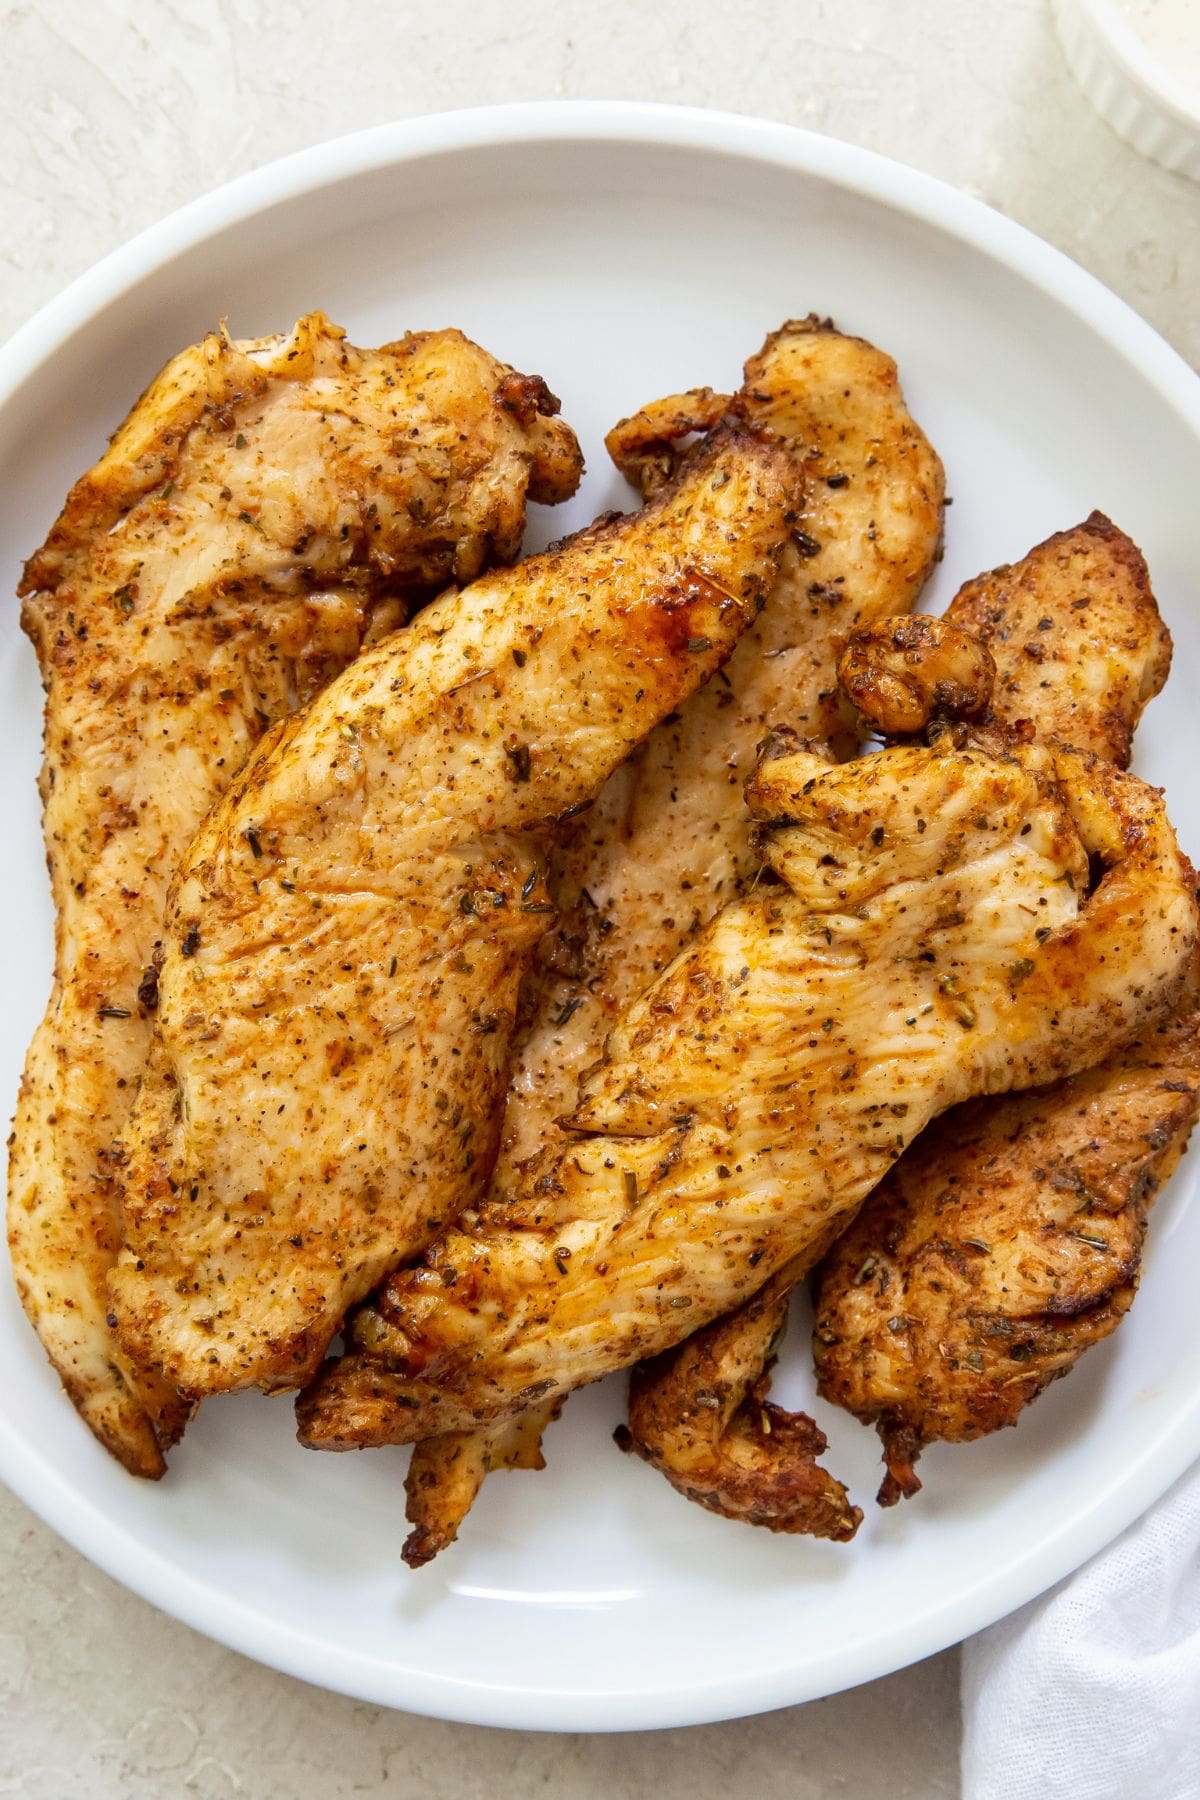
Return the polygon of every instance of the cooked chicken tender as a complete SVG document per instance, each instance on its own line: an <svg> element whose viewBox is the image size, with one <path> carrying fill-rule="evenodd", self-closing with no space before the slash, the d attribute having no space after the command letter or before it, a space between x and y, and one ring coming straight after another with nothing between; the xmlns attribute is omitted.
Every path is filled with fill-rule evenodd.
<svg viewBox="0 0 1200 1800"><path fill-rule="evenodd" d="M190 1394L298 1385L311 1376L347 1311L396 1263L420 1250L486 1182L495 1154L518 986L551 910L542 868L554 823L586 806L639 739L720 665L761 606L787 531L793 472L784 449L732 425L717 435L639 515L602 522L555 549L435 602L410 628L367 654L263 745L183 856L167 908L157 1021L145 1079L125 1135L125 1245L109 1289L123 1346Z"/></svg>
<svg viewBox="0 0 1200 1800"><path fill-rule="evenodd" d="M504 1218L492 1208L487 1230L447 1233L421 1267L391 1279L378 1310L350 1323L351 1354L323 1374L300 1403L304 1441L332 1448L369 1441L401 1442L513 1413L663 1349L757 1291L774 1273L850 1219L869 1191L930 1119L957 1101L1089 1067L1177 992L1197 937L1191 879L1155 791L1095 760L1006 742L1000 733L960 748L948 732L935 745L899 747L833 769L804 752L763 765L748 792L773 877L721 914L625 1014L573 1117L577 1143L531 1165ZM1089 856L1107 870L1088 896Z"/></svg>
<svg viewBox="0 0 1200 1800"><path fill-rule="evenodd" d="M1175 1011L1093 1071L1036 1093L966 1107L937 1122L882 1184L819 1271L815 1352L821 1393L880 1428L888 1471L878 1498L887 1505L921 1488L913 1466L925 1443L971 1439L1017 1421L1022 1408L1119 1324L1135 1297L1148 1209L1183 1152L1200 1108L1200 990L1194 970ZM1139 552L1106 519L1095 513L1084 525L1037 548L1024 562L968 585L947 615L987 632L1001 665L996 706L1014 706L1041 731L1067 730L1124 762L1144 706L1165 681L1171 650Z"/></svg>
<svg viewBox="0 0 1200 1800"><path fill-rule="evenodd" d="M743 1308L634 1370L631 1383L628 1427L618 1428L617 1442L659 1469L682 1494L712 1511L775 1531L845 1541L853 1537L863 1516L851 1502L843 1485L815 1460L826 1448L825 1436L806 1414L788 1412L769 1401L770 1348L764 1359L763 1340L772 1348L786 1328L790 1283L776 1276Z"/></svg>
<svg viewBox="0 0 1200 1800"><path fill-rule="evenodd" d="M776 435L795 459L791 537L767 605L718 678L656 729L639 753L613 774L572 844L557 855L550 875L560 915L541 948L530 986L504 1121L503 1146L490 1191L501 1204L523 1161L549 1141L569 1142L557 1120L574 1105L580 1073L600 1057L606 1034L629 1003L725 901L743 893L758 865L742 791L762 740L781 720L817 744L846 730L834 670L849 633L875 619L907 611L915 601L941 546L944 481L940 460L907 410L891 357L813 317L783 325L746 364L744 386L732 398L706 391L658 402L615 427L607 442L617 464L649 494L676 473L684 453L680 440L729 416ZM405 1558L421 1562L451 1541L473 1494L467 1474L507 1465L500 1425L481 1449L451 1434L416 1447L409 1478L409 1516L416 1527ZM527 1465L528 1415L515 1451Z"/></svg>
<svg viewBox="0 0 1200 1800"><path fill-rule="evenodd" d="M879 622L853 636L840 666L841 681L873 730L897 736L923 729L938 714L974 718L991 703L1022 732L1066 730L1104 752L1124 755L1144 704L1162 686L1170 664L1170 639L1158 611L1138 548L1102 515L1094 512L1084 523L1039 545L1024 559L965 585L942 621L918 617ZM680 1436L663 1425L673 1409L680 1424L696 1416L700 1401L691 1386L693 1370L702 1370L707 1384L737 1380L769 1358L776 1314L791 1286L808 1273L823 1251L818 1242L772 1280L744 1314L709 1327L676 1354L659 1358L656 1375L635 1382L630 1415L631 1441L679 1487L689 1492L691 1460ZM763 1435L755 1397L749 1397L708 1449L706 1505L747 1517L744 1440L757 1436L755 1521L779 1529L807 1529L804 1493L795 1506L787 1480L794 1458L780 1430ZM855 1355L855 1334L844 1317L831 1326L842 1334L841 1349L828 1351L830 1361ZM929 1132L905 1158L896 1179L939 1141L941 1128ZM946 1372L924 1369L927 1391ZM919 1401L913 1411L928 1420L933 1409ZM991 649L972 633L983 630ZM957 1372L960 1389L971 1376Z"/></svg>
<svg viewBox="0 0 1200 1800"><path fill-rule="evenodd" d="M540 1470L546 1466L541 1443L545 1431L561 1409L560 1400L470 1431L448 1433L419 1445L406 1477L407 1516L412 1528L401 1549L404 1562L413 1569L425 1565L453 1542L460 1524L472 1506L487 1475L502 1470Z"/></svg>
<svg viewBox="0 0 1200 1800"><path fill-rule="evenodd" d="M839 684L871 727L887 737L898 738L924 732L934 718L974 719L987 715L997 668L987 647L965 630L945 620L919 616L883 620L854 632L839 662Z"/></svg>
<svg viewBox="0 0 1200 1800"><path fill-rule="evenodd" d="M812 317L783 326L746 365L744 387L731 399L709 394L703 406L678 396L620 423L608 437L614 460L650 494L678 465L684 452L658 436L670 426L676 438L723 416L772 433L795 458L789 543L767 605L719 677L661 725L638 754L614 773L571 847L559 855L554 887L562 915L545 943L528 1032L519 1048L505 1121L505 1147L492 1189L499 1191L575 1102L579 1075L596 1059L619 1012L725 902L741 893L759 865L742 793L765 735L781 724L818 747L844 737L848 722L837 684L837 658L855 629L913 606L940 550L944 488L942 464L906 408L892 358ZM649 466L639 460L648 438L656 455Z"/></svg>
<svg viewBox="0 0 1200 1800"><path fill-rule="evenodd" d="M1200 1111L1200 983L1193 979L1184 1002L1173 1014L1093 1070L1051 1088L960 1108L937 1122L885 1180L821 1267L814 1344L821 1395L879 1427L888 1472L878 1497L885 1506L920 1489L913 1465L922 1446L936 1440L965 1441L1015 1423L1024 1407L1120 1323L1135 1298L1148 1210L1178 1162Z"/></svg>
<svg viewBox="0 0 1200 1800"><path fill-rule="evenodd" d="M1145 706L1164 686L1170 669L1171 641L1153 595L1144 558L1132 540L1101 513L1095 511L1080 525L1052 536L1015 564L1002 566L963 585L945 617L987 646L1000 669L992 701L994 713L1009 722L1031 721L1042 739L1055 739L1100 756L1123 768L1128 766L1134 730Z"/></svg>
<svg viewBox="0 0 1200 1800"><path fill-rule="evenodd" d="M216 333L173 360L140 399L96 466L76 484L56 525L23 574L23 623L36 648L47 692L42 798L57 928L53 995L27 1057L9 1163L8 1234L20 1298L71 1398L94 1433L133 1473L156 1476L186 1417L186 1402L117 1346L106 1320L106 1280L119 1242L115 1143L144 1064L155 1009L165 890L187 840L270 724L304 703L355 656L363 642L403 622L407 603L519 550L527 497L565 499L581 472L578 446L543 385L515 373L455 331L416 334L377 351L357 349L319 313L300 320L290 334L239 343Z"/></svg>

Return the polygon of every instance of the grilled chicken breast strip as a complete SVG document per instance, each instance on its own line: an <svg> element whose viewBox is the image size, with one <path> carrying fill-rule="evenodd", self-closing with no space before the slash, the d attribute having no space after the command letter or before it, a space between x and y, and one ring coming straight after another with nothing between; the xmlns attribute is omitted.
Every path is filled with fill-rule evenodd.
<svg viewBox="0 0 1200 1800"><path fill-rule="evenodd" d="M626 1007L723 903L743 892L758 866L742 792L763 737L783 720L818 746L844 740L850 723L836 680L837 657L853 629L913 606L940 549L944 490L941 462L905 406L893 360L875 347L813 317L783 325L745 365L743 388L731 398L704 390L658 402L616 426L607 441L615 462L649 495L677 472L686 435L731 417L771 431L795 458L791 537L767 605L718 678L655 730L638 753L614 773L552 873L559 917L543 944L525 1002L527 1021L516 1053L500 1156L489 1191L502 1208L525 1160L548 1142L571 1142L558 1120L575 1103L580 1073L600 1057L606 1035ZM540 1466L537 1432L527 1414L514 1427L438 1437L416 1447L410 1469L408 1562L422 1563L450 1542L489 1468Z"/></svg>
<svg viewBox="0 0 1200 1800"><path fill-rule="evenodd" d="M945 618L972 635L964 642L920 616L857 634L842 664L842 683L876 730L892 736L918 732L937 711L973 718L990 706L997 717L1058 737L1125 767L1141 709L1166 681L1171 649L1139 550L1098 512L1072 530L1054 535L1015 565L995 569L963 585ZM711 1326L633 1377L626 1444L657 1466L680 1491L717 1511L778 1530L823 1530L830 1512L826 1495L813 1510L809 1422L799 1415L792 1431L778 1409L763 1410L772 1350L784 1326L788 1291L817 1260L819 1244L774 1278L747 1309ZM839 1294L828 1302L816 1353L833 1398L856 1396L862 1410L883 1409L885 1387L895 1404L893 1442L934 1417L943 1380L962 1394L978 1379L971 1366L911 1357L911 1345L889 1321L908 1316L892 1282L908 1264L895 1231L902 1195L937 1185L943 1149L958 1143L957 1113L930 1127L831 1254L826 1285ZM976 1128L992 1111L1025 1130L1040 1099L980 1102L969 1111ZM920 1371L928 1405L913 1398L907 1419L900 1370ZM945 1242L926 1205L913 1205L914 1244L926 1234ZM946 1343L946 1321L963 1297L947 1294L937 1319ZM878 1269L878 1284L859 1294L856 1276L867 1266ZM872 1403L868 1367L890 1374ZM986 1210L987 1181L975 1173L976 1211ZM1116 1131L1111 1144L1116 1164L1126 1155L1127 1134ZM1067 1095L1064 1131L1077 1132L1076 1107ZM1038 1149L1032 1136L1018 1155L1035 1168ZM1014 1407L1032 1382L1005 1390ZM989 1238L978 1217L963 1232ZM1163 1048L1157 1034L1144 1055ZM1170 1032L1178 1051L1187 1034ZM876 1254L894 1238L893 1255ZM1109 1080L1120 1081L1118 1055ZM1005 1201L1009 1221L1022 1216ZM1186 1108L1174 1107L1180 1130ZM970 1153L956 1158L961 1173ZM1087 1327L1074 1327L1082 1345Z"/></svg>
<svg viewBox="0 0 1200 1800"><path fill-rule="evenodd" d="M713 1512L778 1531L844 1541L853 1537L863 1516L840 1481L817 1461L828 1445L824 1434L808 1414L783 1410L768 1399L773 1355L786 1327L791 1285L778 1274L746 1305L633 1369L630 1387L629 1423L616 1429L615 1442L658 1468L683 1495Z"/></svg>
<svg viewBox="0 0 1200 1800"><path fill-rule="evenodd" d="M815 1347L820 1393L880 1429L887 1471L878 1499L885 1506L921 1488L913 1466L923 1446L936 1440L962 1442L1016 1423L1025 1406L1117 1327L1135 1300L1148 1210L1177 1164L1200 1112L1200 985L1193 978L1179 1007L1093 1070L1047 1089L958 1108L902 1159L819 1269Z"/></svg>
<svg viewBox="0 0 1200 1800"><path fill-rule="evenodd" d="M173 360L139 400L97 465L76 484L52 533L24 571L22 621L36 648L47 692L42 800L57 927L53 994L26 1060L9 1163L7 1232L21 1300L70 1396L98 1439L133 1473L156 1476L188 1410L173 1388L120 1350L106 1321L106 1282L119 1237L113 1146L144 1064L151 1031L166 886L188 838L271 722L307 701L367 640L404 620L404 603L518 553L527 499L565 499L580 476L579 448L542 384L515 373L455 331L418 334L377 351L358 350L319 313L300 320L290 334L239 343L215 333Z"/></svg>
<svg viewBox="0 0 1200 1800"><path fill-rule="evenodd" d="M793 474L786 451L734 425L716 436L639 515L605 521L555 549L434 603L412 626L365 656L263 745L183 857L168 905L158 1016L145 1079L125 1135L125 1246L109 1288L123 1346L193 1396L251 1386L280 1390L310 1378L347 1311L397 1262L419 1250L486 1181L495 1155L518 985L551 908L540 873L554 822L588 804L636 742L722 663L761 605L788 529Z"/></svg>
<svg viewBox="0 0 1200 1800"><path fill-rule="evenodd" d="M322 1373L299 1405L304 1442L330 1448L407 1440L496 1418L662 1350L751 1294L808 1246L827 1242L930 1118L958 1100L1069 1073L1096 1061L1177 993L1197 935L1191 880L1155 791L1095 760L1018 744L994 733L959 748L948 733L932 746L899 747L834 768L802 752L762 766L748 793L774 876L721 914L626 1013L575 1112L576 1145L532 1165L504 1220L493 1211L486 1231L449 1232L422 1266L390 1281L378 1311L350 1322L351 1354ZM1089 855L1107 866L1095 892L1087 896Z"/></svg>
<svg viewBox="0 0 1200 1800"><path fill-rule="evenodd" d="M1016 1422L1023 1407L1119 1324L1135 1297L1148 1209L1182 1153L1200 1110L1200 989L1194 969L1177 1009L1093 1070L1050 1088L962 1108L936 1122L878 1189L819 1270L815 1351L821 1393L880 1429L888 1472L878 1497L885 1505L920 1489L913 1465L924 1443L966 1440ZM953 604L952 615L987 638L1002 667L995 703L1124 764L1144 705L1164 685L1171 644L1155 605L1144 563L1130 541L1096 514L1085 525L1039 546L1024 562L971 583Z"/></svg>
<svg viewBox="0 0 1200 1800"><path fill-rule="evenodd" d="M561 916L545 942L531 1021L517 1055L493 1191L500 1192L575 1102L580 1074L594 1062L620 1012L726 902L741 892L758 866L743 795L763 737L784 723L817 748L852 743L854 726L837 684L837 657L856 628L914 605L940 550L944 494L942 464L905 405L894 360L871 345L811 316L782 326L745 365L745 384L733 398L703 392L659 402L615 427L607 442L617 465L649 495L673 477L684 453L662 436L669 427L679 436L726 419L771 432L794 461L789 539L768 603L716 681L700 691L612 776L576 839L558 856L554 883Z"/></svg>

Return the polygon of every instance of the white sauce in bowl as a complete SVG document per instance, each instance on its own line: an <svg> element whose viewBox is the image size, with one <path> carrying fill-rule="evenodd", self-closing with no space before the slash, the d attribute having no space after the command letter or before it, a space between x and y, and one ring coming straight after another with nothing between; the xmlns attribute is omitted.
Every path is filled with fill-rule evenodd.
<svg viewBox="0 0 1200 1800"><path fill-rule="evenodd" d="M1200 0L1121 0L1121 9L1129 24L1145 47L1164 71L1200 97Z"/></svg>

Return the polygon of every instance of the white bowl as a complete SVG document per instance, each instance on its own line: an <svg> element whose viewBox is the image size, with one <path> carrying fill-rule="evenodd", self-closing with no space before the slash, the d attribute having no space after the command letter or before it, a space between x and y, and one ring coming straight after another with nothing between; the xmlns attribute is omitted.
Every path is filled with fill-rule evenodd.
<svg viewBox="0 0 1200 1800"><path fill-rule="evenodd" d="M1118 134L1145 156L1173 171L1200 182L1200 92L1186 85L1149 50L1115 0L1051 0L1057 28L1070 67L1089 101Z"/></svg>
<svg viewBox="0 0 1200 1800"><path fill-rule="evenodd" d="M533 537L555 535L629 495L608 468L600 440L608 425L650 397L691 385L735 383L741 361L782 318L817 309L896 354L913 408L946 458L954 504L930 603L940 609L960 582L1102 506L1145 546L1177 645L1178 671L1139 738L1140 767L1165 785L1186 846L1200 850L1200 717L1188 679L1200 655L1194 494L1200 482L1200 383L1151 329L1085 273L1008 221L931 180L843 144L740 117L608 104L522 107L409 121L317 148L245 178L157 226L75 284L0 352L0 570L9 590L69 487L158 364L225 314L237 333L269 330L320 303L361 341L380 342L406 328L457 323L510 361L545 374L584 440L592 470L576 503L538 520ZM853 1546L776 1537L703 1514L608 1441L623 1406L619 1381L579 1394L548 1438L549 1469L490 1480L457 1546L415 1577L401 1566L404 1452L317 1457L294 1444L291 1405L250 1395L206 1406L159 1486L134 1482L93 1444L63 1397L6 1279L0 1282L0 1474L43 1518L110 1573L177 1617L266 1663L372 1702L487 1724L616 1730L704 1721L810 1698L883 1674L976 1630L1060 1579L1132 1521L1200 1452L1200 1330L1192 1276L1200 1249L1191 1157L1156 1211L1142 1295L1129 1322L1031 1410L1017 1432L927 1454L922 1497L885 1515L870 1502L880 1475L875 1436L813 1398L803 1306L776 1387L784 1404L808 1401L831 1436L829 1460L868 1510ZM0 889L0 1093L10 1095L48 987L51 927L34 786L40 739L37 671L10 604L0 620L0 828L8 874Z"/></svg>

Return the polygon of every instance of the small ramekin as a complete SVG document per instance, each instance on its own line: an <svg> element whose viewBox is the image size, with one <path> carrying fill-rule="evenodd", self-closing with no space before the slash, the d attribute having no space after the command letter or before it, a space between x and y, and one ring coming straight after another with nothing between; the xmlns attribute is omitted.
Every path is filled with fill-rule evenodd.
<svg viewBox="0 0 1200 1800"><path fill-rule="evenodd" d="M1200 182L1200 97L1156 59L1114 0L1050 0L1059 36L1072 72L1089 101L1118 134L1140 152L1170 170Z"/></svg>

